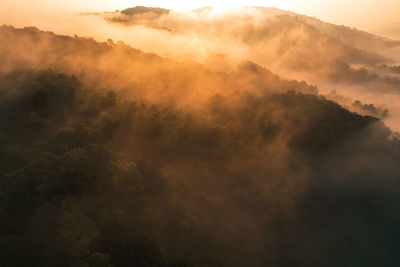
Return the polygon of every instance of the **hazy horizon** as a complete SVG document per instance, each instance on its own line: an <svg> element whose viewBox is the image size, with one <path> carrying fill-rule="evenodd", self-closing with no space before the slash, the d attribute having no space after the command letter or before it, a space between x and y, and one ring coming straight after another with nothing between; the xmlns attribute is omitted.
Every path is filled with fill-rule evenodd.
<svg viewBox="0 0 400 267"><path fill-rule="evenodd" d="M359 0L347 1L343 0L335 1L324 1L310 0L292 1L288 0L282 1L275 0L267 1L204 1L198 2L166 1L129 1L125 0L111 1L99 1L87 0L81 1L75 0L54 4L54 2L47 0L33 0L29 1L21 0L3 0L0 4L0 24L16 24L19 26L34 26L47 17L51 20L58 19L53 15L59 12L65 13L96 12L122 10L130 7L139 6L158 7L170 9L190 10L208 6L214 6L220 9L233 8L243 6L253 6L274 7L317 18L330 23L352 27L378 34L388 38L400 39L400 31L399 27L400 17L398 10L400 10L400 1L392 0L376 1L378 0L365 1Z"/></svg>

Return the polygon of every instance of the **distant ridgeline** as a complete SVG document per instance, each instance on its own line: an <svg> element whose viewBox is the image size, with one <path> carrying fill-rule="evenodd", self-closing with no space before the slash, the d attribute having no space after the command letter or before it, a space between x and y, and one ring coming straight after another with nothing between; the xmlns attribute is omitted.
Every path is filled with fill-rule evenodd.
<svg viewBox="0 0 400 267"><path fill-rule="evenodd" d="M170 10L161 8L149 7L139 6L135 6L137 7L130 8L124 9L126 10L121 11L121 13L126 15L131 16L139 14L148 13L153 13L159 15L168 15L170 12Z"/></svg>
<svg viewBox="0 0 400 267"><path fill-rule="evenodd" d="M303 82L283 80L265 69L247 61L233 72L214 72L201 65L190 62L181 63L144 53L120 43L98 43L91 39L60 36L31 29L19 29L3 26L0 32L0 190L0 266L291 266L397 266L400 262L399 240L400 204L400 143L397 135L393 133L377 118L353 113L319 95L316 88Z"/></svg>
<svg viewBox="0 0 400 267"><path fill-rule="evenodd" d="M397 68L400 63L400 41L391 40L349 27L336 25L324 22L316 18L274 8L256 7L248 7L221 15L215 13L212 7L207 7L185 12L139 6L122 11L99 13L95 14L111 23L122 24L134 32L135 26L141 26L139 33L149 29L148 35L155 41L164 43L159 51L166 51L170 54L185 58L188 49L192 46L193 54L204 48L195 47L196 43L206 46L210 54L222 55L234 58L238 57L244 60L250 60L263 67L271 68L279 66L279 70L283 72L297 73L300 78L306 74L315 81L321 81L343 86L355 85L364 87L365 92L392 92L399 93L400 83L400 75ZM178 44L186 49L175 49ZM192 42L189 38L195 38L196 42Z"/></svg>

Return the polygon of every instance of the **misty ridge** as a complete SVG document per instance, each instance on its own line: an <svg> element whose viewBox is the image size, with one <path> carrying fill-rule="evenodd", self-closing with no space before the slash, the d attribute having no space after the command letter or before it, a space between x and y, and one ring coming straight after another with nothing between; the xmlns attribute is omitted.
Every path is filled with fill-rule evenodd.
<svg viewBox="0 0 400 267"><path fill-rule="evenodd" d="M260 65L282 71L287 70L304 72L317 71L317 75L322 75L327 78L343 82L362 82L376 79L374 68L384 63L395 64L398 59L396 53L400 47L400 41L394 41L343 26L338 26L323 22L317 19L273 8L251 7L240 10L217 14L212 7L199 9L188 13L184 13L141 7L137 7L118 12L105 13L97 15L112 23L119 24L134 28L140 26L168 32L173 36L195 36L205 41L215 40L213 44L209 44L209 54L202 56L221 56L250 60ZM226 41L230 46L218 47L217 42ZM235 46L240 47L240 55L236 55ZM371 69L368 73L358 66Z"/></svg>
<svg viewBox="0 0 400 267"><path fill-rule="evenodd" d="M97 41L90 37L59 35L32 27L18 28L0 25L0 218L0 252L0 266L398 266L400 262L399 240L400 136L396 131L399 115L396 104L400 91L399 61L396 56L400 43L349 28L325 23L316 19L280 10L253 7L224 13L205 8L183 13L159 8L137 7L120 11L79 15L101 17L117 31L122 29L138 40L139 48L117 40ZM153 47L141 47L151 41Z"/></svg>
<svg viewBox="0 0 400 267"><path fill-rule="evenodd" d="M326 23L314 18L274 8L249 7L238 10L219 12L212 7L199 9L189 12L141 7L136 7L121 11L91 14L92 16L101 18L118 29L123 29L127 34L138 35L143 39L149 38L156 41L154 46L142 41L131 41L142 49L173 58L199 62L216 71L226 71L233 70L245 60L253 62L283 77L306 81L319 86L321 94L328 96L334 91L344 97L331 99L335 101L347 99L339 103L354 111L352 103L358 100L376 105L380 108L393 110L385 120L394 130L399 130L399 109L397 103L399 99L400 75L397 69L400 65L400 41L392 40L347 27ZM176 49L177 45L183 49Z"/></svg>

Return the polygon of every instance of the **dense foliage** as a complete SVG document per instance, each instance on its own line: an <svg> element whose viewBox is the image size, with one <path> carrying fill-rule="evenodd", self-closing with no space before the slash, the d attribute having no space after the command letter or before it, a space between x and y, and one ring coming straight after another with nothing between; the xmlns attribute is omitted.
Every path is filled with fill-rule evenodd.
<svg viewBox="0 0 400 267"><path fill-rule="evenodd" d="M399 222L399 167L400 146L396 138L378 119L351 113L333 102L315 95L290 92L262 96L243 91L228 95L217 94L209 97L202 111L176 108L139 99L127 99L116 92L88 88L75 77L51 71L20 70L1 76L0 89L0 225L0 266L9 266L397 266L400 261L399 247L395 244L400 237Z"/></svg>

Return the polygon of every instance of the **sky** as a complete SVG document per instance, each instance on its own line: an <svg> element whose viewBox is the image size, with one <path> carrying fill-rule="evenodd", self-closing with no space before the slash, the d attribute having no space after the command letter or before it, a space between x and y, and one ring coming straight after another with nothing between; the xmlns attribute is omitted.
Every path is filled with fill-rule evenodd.
<svg viewBox="0 0 400 267"><path fill-rule="evenodd" d="M32 16L40 14L40 12L48 13L65 11L80 12L103 11L107 10L112 11L118 9L120 10L139 5L169 8L188 9L193 9L206 6L216 6L220 8L226 8L238 6L258 6L275 7L315 17L325 21L337 24L360 28L366 30L373 29L377 29L380 24L382 29L382 27L391 27L391 25L400 23L400 0L249 0L245 1L239 0L205 0L201 1L155 0L68 0L0 0L0 24L6 24L8 19L12 22L17 17L21 20L26 19L26 23L32 23ZM40 16L34 19L40 19Z"/></svg>
<svg viewBox="0 0 400 267"><path fill-rule="evenodd" d="M139 1L121 0L111 1L101 0L106 4L117 5L121 8L132 5L129 3L134 3L134 5L159 6L160 7L171 8L175 7L191 9L204 6L216 6L220 7L241 6L271 6L300 13L313 16L339 24L343 23L357 25L364 24L387 23L400 21L400 0L266 0L214 0L192 1L181 1L173 0L169 1L161 0L149 0Z"/></svg>

